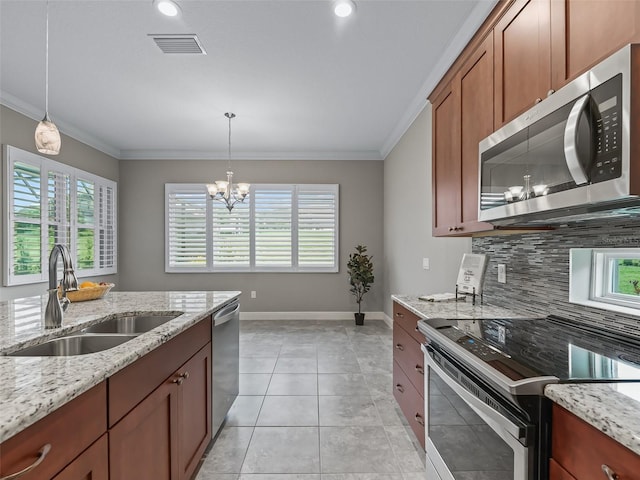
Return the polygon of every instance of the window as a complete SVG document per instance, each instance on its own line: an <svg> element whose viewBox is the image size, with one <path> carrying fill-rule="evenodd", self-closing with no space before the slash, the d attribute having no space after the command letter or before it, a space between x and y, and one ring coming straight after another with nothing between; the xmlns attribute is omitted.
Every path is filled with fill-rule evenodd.
<svg viewBox="0 0 640 480"><path fill-rule="evenodd" d="M249 195L244 203L237 203L230 213L222 203L210 199L203 184L165 184L166 206L166 248L165 271L170 272L278 271L285 272L338 272L338 185L252 185Z"/></svg>
<svg viewBox="0 0 640 480"><path fill-rule="evenodd" d="M570 284L570 301L576 303L619 312L640 315L640 249L571 249Z"/></svg>
<svg viewBox="0 0 640 480"><path fill-rule="evenodd" d="M8 214L5 218L5 259L4 286L16 285L48 281L48 257L54 244L63 243L69 248L78 277L117 273L116 250L116 183L111 181L34 154L7 145L5 152L5 198Z"/></svg>

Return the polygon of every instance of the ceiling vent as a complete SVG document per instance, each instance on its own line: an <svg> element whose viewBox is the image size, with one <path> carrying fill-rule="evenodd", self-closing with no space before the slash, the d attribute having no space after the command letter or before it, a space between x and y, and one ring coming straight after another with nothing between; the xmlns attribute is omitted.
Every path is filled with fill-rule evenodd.
<svg viewBox="0 0 640 480"><path fill-rule="evenodd" d="M199 40L195 34L148 34L154 41L163 53L168 54L186 54L207 55Z"/></svg>

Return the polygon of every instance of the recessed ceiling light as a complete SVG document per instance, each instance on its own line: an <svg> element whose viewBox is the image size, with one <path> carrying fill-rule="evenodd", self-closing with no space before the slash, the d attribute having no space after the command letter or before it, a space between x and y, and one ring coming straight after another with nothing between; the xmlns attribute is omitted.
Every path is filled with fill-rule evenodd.
<svg viewBox="0 0 640 480"><path fill-rule="evenodd" d="M341 17L347 17L351 15L355 10L356 6L352 0L337 0L334 4L334 12L336 16Z"/></svg>
<svg viewBox="0 0 640 480"><path fill-rule="evenodd" d="M175 1L171 0L154 0L153 3L156 9L161 13L166 16L175 17L179 15L181 11L179 5Z"/></svg>

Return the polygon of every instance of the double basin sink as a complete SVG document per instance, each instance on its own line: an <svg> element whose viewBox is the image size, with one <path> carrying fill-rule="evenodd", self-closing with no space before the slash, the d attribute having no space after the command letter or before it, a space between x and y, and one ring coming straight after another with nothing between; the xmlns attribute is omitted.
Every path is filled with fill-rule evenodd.
<svg viewBox="0 0 640 480"><path fill-rule="evenodd" d="M36 345L27 347L8 354L8 356L64 356L81 355L99 352L118 346L177 317L180 313L167 315L122 315L113 317L74 333Z"/></svg>

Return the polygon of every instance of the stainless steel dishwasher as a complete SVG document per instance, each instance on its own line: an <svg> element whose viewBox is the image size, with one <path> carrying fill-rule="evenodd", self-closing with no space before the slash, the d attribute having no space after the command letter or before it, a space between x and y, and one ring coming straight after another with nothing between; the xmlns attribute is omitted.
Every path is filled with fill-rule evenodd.
<svg viewBox="0 0 640 480"><path fill-rule="evenodd" d="M222 424L239 391L239 326L240 306L238 300L234 300L213 314L212 349L212 435L215 436Z"/></svg>

